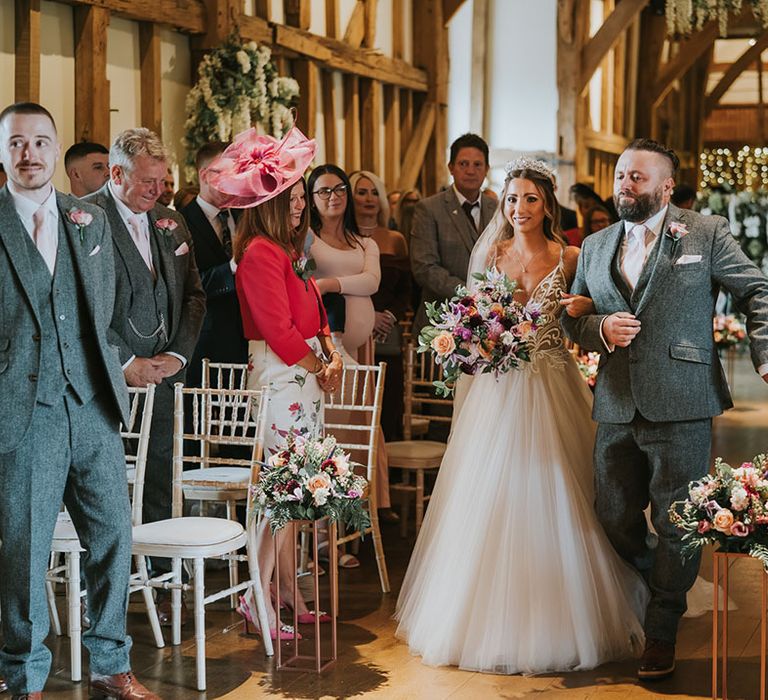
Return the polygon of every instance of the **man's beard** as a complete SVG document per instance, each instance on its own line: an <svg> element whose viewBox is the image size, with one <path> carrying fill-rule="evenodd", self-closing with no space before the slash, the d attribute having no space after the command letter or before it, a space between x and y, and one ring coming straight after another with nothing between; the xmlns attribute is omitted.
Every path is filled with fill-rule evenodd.
<svg viewBox="0 0 768 700"><path fill-rule="evenodd" d="M620 204L620 195L614 195L614 202L619 217L623 220L636 223L645 221L659 211L662 207L663 191L662 187L651 193L636 195L634 201L631 203Z"/></svg>

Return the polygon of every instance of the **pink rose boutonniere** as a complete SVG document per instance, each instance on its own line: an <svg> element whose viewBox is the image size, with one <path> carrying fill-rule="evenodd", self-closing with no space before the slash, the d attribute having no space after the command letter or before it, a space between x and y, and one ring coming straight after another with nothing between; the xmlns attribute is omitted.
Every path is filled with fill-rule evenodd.
<svg viewBox="0 0 768 700"><path fill-rule="evenodd" d="M292 267L294 272L305 284L305 288L308 288L308 281L313 275L317 267L314 259L305 255L302 255L292 261Z"/></svg>
<svg viewBox="0 0 768 700"><path fill-rule="evenodd" d="M163 233L168 235L178 227L178 223L174 220L170 218L164 218L158 219L155 223L155 227Z"/></svg>
<svg viewBox="0 0 768 700"><path fill-rule="evenodd" d="M81 243L84 243L84 231L85 227L91 224L93 220L93 215L79 208L72 208L67 212L67 216L70 222L77 228Z"/></svg>
<svg viewBox="0 0 768 700"><path fill-rule="evenodd" d="M687 226L681 222L672 222L669 226L666 234L672 241L672 250L674 251L679 241L689 233Z"/></svg>

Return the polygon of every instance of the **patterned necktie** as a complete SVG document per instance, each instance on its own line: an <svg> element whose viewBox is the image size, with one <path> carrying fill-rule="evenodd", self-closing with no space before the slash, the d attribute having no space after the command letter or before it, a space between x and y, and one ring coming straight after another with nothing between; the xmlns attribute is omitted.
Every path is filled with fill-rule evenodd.
<svg viewBox="0 0 768 700"><path fill-rule="evenodd" d="M34 226L33 231L33 238L35 245L52 275L54 274L57 241L51 236L46 223L47 210L42 206L34 212L32 217Z"/></svg>
<svg viewBox="0 0 768 700"><path fill-rule="evenodd" d="M229 209L221 209L217 215L220 224L222 236L222 244L224 251L228 258L232 258L232 242L231 231L229 225L229 221L230 213Z"/></svg>
<svg viewBox="0 0 768 700"><path fill-rule="evenodd" d="M623 268L625 279L633 291L637 284L645 262L646 244L646 233L648 229L642 224L638 224L630 231L623 263Z"/></svg>
<svg viewBox="0 0 768 700"><path fill-rule="evenodd" d="M148 233L142 226L141 219L146 215L140 214L136 214L129 217L128 221L131 231L132 238L141 256L154 278L155 276L155 271L152 263L150 245Z"/></svg>
<svg viewBox="0 0 768 700"><path fill-rule="evenodd" d="M473 216L472 212L475 207L479 207L479 202L470 203L469 201L465 201L461 205L471 224L474 230L477 231L477 225Z"/></svg>

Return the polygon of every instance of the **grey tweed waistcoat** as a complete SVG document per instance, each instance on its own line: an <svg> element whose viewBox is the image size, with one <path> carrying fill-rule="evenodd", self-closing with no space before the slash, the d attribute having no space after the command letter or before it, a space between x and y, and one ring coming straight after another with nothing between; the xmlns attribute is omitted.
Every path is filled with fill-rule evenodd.
<svg viewBox="0 0 768 700"><path fill-rule="evenodd" d="M81 403L86 403L101 389L104 378L103 365L89 320L84 293L75 273L69 239L60 222L56 263L53 277L30 238L25 236L32 273L32 283L41 322L41 358L38 379L38 402L48 405L55 405L69 386Z"/></svg>

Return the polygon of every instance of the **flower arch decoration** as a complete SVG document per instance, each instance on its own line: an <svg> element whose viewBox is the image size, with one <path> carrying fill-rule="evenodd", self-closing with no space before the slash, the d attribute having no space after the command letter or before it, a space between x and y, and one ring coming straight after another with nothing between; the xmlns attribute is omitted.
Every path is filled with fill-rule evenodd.
<svg viewBox="0 0 768 700"><path fill-rule="evenodd" d="M281 138L293 124L292 108L298 102L299 84L292 78L278 75L276 66L271 57L271 49L251 41L244 44L237 33L233 33L222 45L207 53L198 67L198 79L187 96L185 108L185 136L182 142L186 150L185 173L187 181L196 183L195 155L201 146L211 141L231 141L235 135L253 126L265 133Z"/></svg>
<svg viewBox="0 0 768 700"><path fill-rule="evenodd" d="M729 14L735 14L740 13L744 4L744 0L665 0L665 11L667 23L667 31L670 36L675 34L688 35L693 31L699 31L709 21L714 20L718 21L720 35L724 37L727 33ZM753 13L763 28L768 28L768 0L748 0Z"/></svg>

